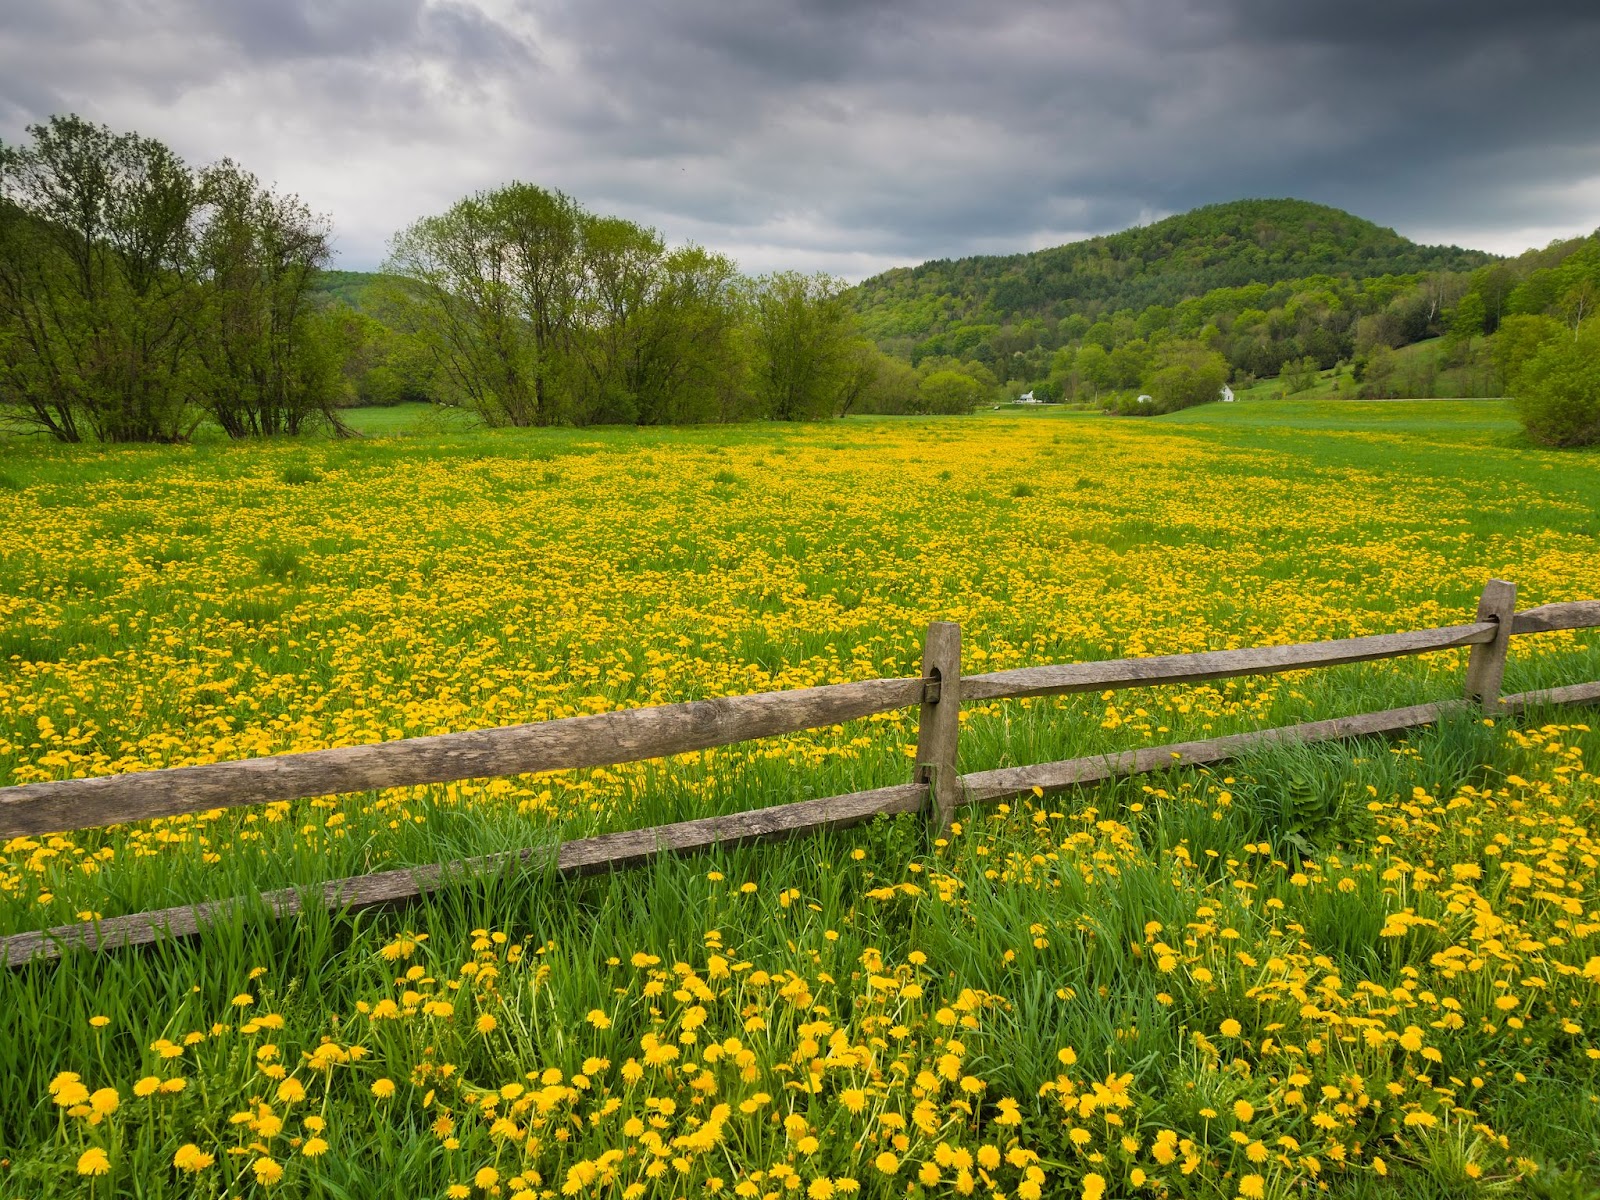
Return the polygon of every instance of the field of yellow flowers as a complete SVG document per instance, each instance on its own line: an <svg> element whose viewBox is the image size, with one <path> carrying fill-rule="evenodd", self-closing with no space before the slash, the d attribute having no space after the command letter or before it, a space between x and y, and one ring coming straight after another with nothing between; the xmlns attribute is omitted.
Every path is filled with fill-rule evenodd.
<svg viewBox="0 0 1600 1200"><path fill-rule="evenodd" d="M1600 1194L1600 738L1593 709L1545 710L1514 721L1458 719L1403 740L1293 750L962 814L946 839L912 816L776 848L729 850L585 882L522 874L451 888L408 910L280 921L249 911L187 943L31 966L0 976L0 1196L791 1197L1425 1197ZM1281 403L1139 423L1067 414L702 430L445 431L344 442L109 450L0 444L0 783L127 771L517 722L693 698L916 672L928 620L961 621L967 670L1334 637L1465 622L1487 577L1515 579L1524 605L1600 596L1600 463L1522 446L1498 403ZM0 935L905 781L914 711L656 764L336 797L11 841L0 848ZM1308 674L964 709L963 770L1251 729L1459 694L1462 656L1450 654ZM1507 691L1600 678L1600 636L1556 633L1515 642Z"/></svg>

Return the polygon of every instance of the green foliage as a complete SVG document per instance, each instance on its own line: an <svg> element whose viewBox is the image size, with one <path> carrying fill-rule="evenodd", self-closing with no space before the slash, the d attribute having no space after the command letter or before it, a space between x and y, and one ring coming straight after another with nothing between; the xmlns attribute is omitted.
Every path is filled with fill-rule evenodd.
<svg viewBox="0 0 1600 1200"><path fill-rule="evenodd" d="M954 369L947 368L932 372L921 380L918 387L918 412L947 415L972 412L983 396L983 388L971 375Z"/></svg>
<svg viewBox="0 0 1600 1200"><path fill-rule="evenodd" d="M1162 347L1159 365L1145 378L1144 387L1153 400L1147 407L1155 413L1173 412L1219 399L1221 389L1228 377L1228 364L1221 354L1197 342L1170 342Z"/></svg>
<svg viewBox="0 0 1600 1200"><path fill-rule="evenodd" d="M1129 310L1135 313L1155 305L1171 305L1218 288L1275 282L1320 274L1358 277L1482 266L1489 256L1455 248L1418 246L1394 233L1336 209L1295 200L1247 200L1209 206L1117 234L1021 255L941 260L888 272L860 284L855 296L867 332L880 340L899 336L960 338L957 327L1001 326L1007 317L1038 316L1054 321L1072 312Z"/></svg>
<svg viewBox="0 0 1600 1200"><path fill-rule="evenodd" d="M342 349L329 328L318 328L310 281L329 256L329 228L294 198L277 196L229 161L195 173L162 143L131 133L117 134L73 116L30 127L28 145L0 148L0 399L14 418L61 441L174 441L188 436L208 414L230 436L300 432L313 417L326 415L336 396Z"/></svg>
<svg viewBox="0 0 1600 1200"><path fill-rule="evenodd" d="M408 347L402 355L383 347L396 386L411 381L444 404L470 409L491 426L616 423L661 424L735 419L750 414L747 328L739 280L730 260L692 246L669 251L658 233L620 219L589 214L570 197L528 184L517 183L462 199L443 214L421 220L399 235L383 281L366 294L366 308L398 329Z"/></svg>
<svg viewBox="0 0 1600 1200"><path fill-rule="evenodd" d="M842 297L842 282L824 274L806 275L793 271L775 273L753 280L748 288L754 348L754 387L761 413L777 420L812 420L834 416L852 375L853 318Z"/></svg>
<svg viewBox="0 0 1600 1200"><path fill-rule="evenodd" d="M1285 391L1290 394L1306 390L1312 385L1318 372L1318 365L1315 359L1308 356L1284 363L1279 374Z"/></svg>
<svg viewBox="0 0 1600 1200"><path fill-rule="evenodd" d="M1580 326L1574 336L1547 340L1525 363L1516 377L1513 405L1528 434L1539 443L1561 447L1583 446L1600 442L1600 321L1591 320Z"/></svg>

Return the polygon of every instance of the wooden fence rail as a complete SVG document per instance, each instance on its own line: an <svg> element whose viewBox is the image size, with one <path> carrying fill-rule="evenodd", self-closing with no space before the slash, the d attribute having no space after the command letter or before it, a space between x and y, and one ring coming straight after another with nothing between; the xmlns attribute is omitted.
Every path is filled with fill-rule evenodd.
<svg viewBox="0 0 1600 1200"><path fill-rule="evenodd" d="M352 910L421 896L456 878L533 868L574 875L634 867L659 856L811 833L927 808L940 829L948 828L956 806L1093 783L1168 767L1216 763L1271 744L1320 742L1396 732L1435 722L1450 711L1516 712L1533 705L1600 702L1600 681L1501 698L1499 690L1510 638L1515 635L1600 627L1600 600L1553 604L1515 613L1515 585L1492 579L1472 624L1327 642L1024 668L963 677L960 670L960 627L946 622L930 626L921 678L887 679L682 703L539 723L105 777L44 782L0 788L0 837L35 835L236 806L345 792L633 762L806 730L915 705L920 707L915 774L908 784L571 841L549 849L522 851L332 881L318 888L260 893L267 910L287 917L311 905ZM1465 698L1101 756L959 775L957 750L960 703L1203 681L1401 657L1470 646ZM0 938L0 962L11 966L56 956L73 947L103 949L189 935L246 908L254 900L234 898Z"/></svg>

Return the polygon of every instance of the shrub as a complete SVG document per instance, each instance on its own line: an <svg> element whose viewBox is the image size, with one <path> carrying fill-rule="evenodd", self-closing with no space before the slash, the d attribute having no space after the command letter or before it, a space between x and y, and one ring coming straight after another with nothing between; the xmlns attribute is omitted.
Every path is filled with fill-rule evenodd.
<svg viewBox="0 0 1600 1200"><path fill-rule="evenodd" d="M1600 443L1600 323L1592 321L1581 327L1576 336L1548 341L1530 357L1516 377L1512 404L1530 437L1544 444L1563 448Z"/></svg>
<svg viewBox="0 0 1600 1200"><path fill-rule="evenodd" d="M951 369L943 369L931 373L921 380L918 389L918 407L920 412L941 415L963 414L972 412L982 397L983 388L976 379L965 373Z"/></svg>
<svg viewBox="0 0 1600 1200"><path fill-rule="evenodd" d="M320 473L310 466L300 463L286 465L280 472L280 479L285 485L298 486L315 482L321 478Z"/></svg>

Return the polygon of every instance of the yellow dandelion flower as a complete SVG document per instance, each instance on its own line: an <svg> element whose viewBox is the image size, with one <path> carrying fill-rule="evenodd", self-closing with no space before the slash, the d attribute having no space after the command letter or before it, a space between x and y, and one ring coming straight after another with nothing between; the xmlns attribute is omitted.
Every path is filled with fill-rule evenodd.
<svg viewBox="0 0 1600 1200"><path fill-rule="evenodd" d="M207 1169L215 1162L214 1156L204 1152L194 1143L185 1143L174 1155L173 1166L182 1171L194 1173Z"/></svg>
<svg viewBox="0 0 1600 1200"><path fill-rule="evenodd" d="M251 1165L251 1169L258 1183L265 1187L271 1187L281 1179L284 1173L282 1166L270 1157L263 1156L255 1159Z"/></svg>

